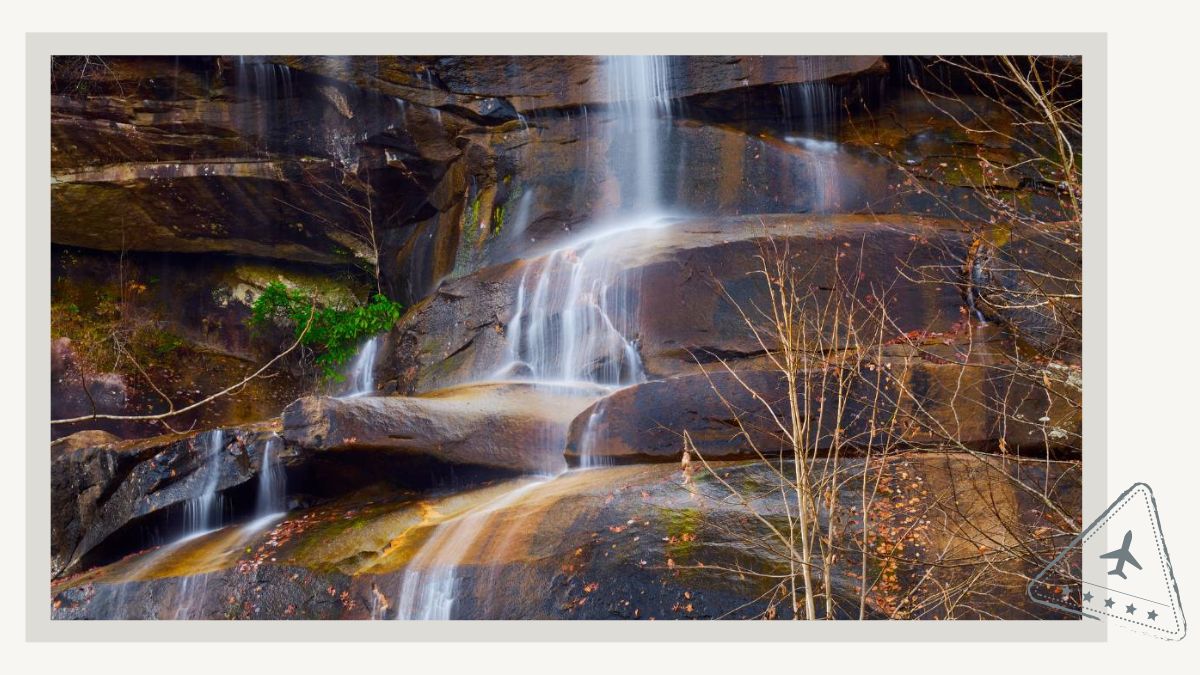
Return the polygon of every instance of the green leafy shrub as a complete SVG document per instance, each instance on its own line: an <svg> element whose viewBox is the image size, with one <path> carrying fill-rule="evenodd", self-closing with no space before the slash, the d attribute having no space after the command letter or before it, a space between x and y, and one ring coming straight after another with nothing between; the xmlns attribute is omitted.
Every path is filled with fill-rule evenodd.
<svg viewBox="0 0 1200 675"><path fill-rule="evenodd" d="M348 309L332 307L315 308L311 294L303 289L290 289L281 282L275 281L268 284L252 305L251 326L260 326L267 323L290 324L297 338L315 352L315 361L327 378L340 379L339 367L353 357L360 342L365 337L389 330L401 316L401 304L392 301L382 294L377 294L365 305ZM305 333L311 313L311 325Z"/></svg>

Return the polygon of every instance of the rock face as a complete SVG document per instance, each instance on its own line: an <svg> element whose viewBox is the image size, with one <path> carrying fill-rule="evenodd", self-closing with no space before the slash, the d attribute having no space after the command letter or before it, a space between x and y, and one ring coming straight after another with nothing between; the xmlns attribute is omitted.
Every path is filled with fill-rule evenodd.
<svg viewBox="0 0 1200 675"><path fill-rule="evenodd" d="M110 250L235 253L337 265L364 253L345 236L348 203L366 201L366 185L374 191L382 259L393 295L410 302L425 296L442 278L508 259L527 242L525 236L552 237L622 203L620 180L613 172L607 133L615 94L607 88L604 60L590 57L234 57L146 58L111 58L99 69L77 59L57 59L52 107L52 238L54 243ZM666 167L685 156L698 172L662 178L665 187L690 207L693 194L714 197L725 213L810 209L812 190L792 191L784 206L748 202L768 177L810 179L811 152L730 129L683 121L669 134ZM699 57L667 67L666 95L697 116L713 115L722 105L736 109L750 90L775 101L774 88L873 76L887 70L879 57ZM347 185L347 172L364 183L333 200L329 189ZM724 176L720 191L694 191L710 174Z"/></svg>
<svg viewBox="0 0 1200 675"><path fill-rule="evenodd" d="M252 303L269 283L278 282L310 289L324 305L351 306L367 298L367 285L354 269L317 267L245 257L146 253L111 254L85 249L57 247L53 250L52 280L51 419L70 419L95 413L130 416L160 414L170 409L167 397L177 410L237 383L295 341L290 326L250 325ZM125 438L156 436L170 429L203 429L251 423L277 416L285 404L323 385L296 360L288 360L268 374L196 410L166 419L169 428L155 421L93 420L52 426L54 438L81 429L104 430Z"/></svg>
<svg viewBox="0 0 1200 675"><path fill-rule="evenodd" d="M581 256L599 248L606 259L619 261L619 271L607 280L606 293L613 303L626 302L637 321L632 333L648 375L652 378L697 371L697 360L755 358L763 350L746 325L742 310L753 316L753 307L768 307L761 258L773 244L790 249L795 266L806 270L811 287L819 291L854 282L864 296L873 292L890 298L893 319L901 330L947 331L960 320L963 304L960 282L950 275L934 283L920 283L914 278L920 268L955 269L970 244L951 223L914 217L780 216L704 219L619 232L607 238L566 248ZM443 285L436 294L406 316L400 327L395 366L398 390L419 392L485 377L502 359L516 312L517 288L535 278L546 265L546 257L496 266ZM562 274L549 280L550 286L568 287L570 278Z"/></svg>
<svg viewBox="0 0 1200 675"><path fill-rule="evenodd" d="M303 451L322 453L370 451L399 459L394 470L404 472L404 457L420 456L454 466L483 467L509 472L550 473L561 467L562 433L569 421L602 392L596 388L524 384L473 385L412 397L303 398L286 407L283 416L283 436Z"/></svg>
<svg viewBox="0 0 1200 675"><path fill-rule="evenodd" d="M135 543L142 536L139 529L142 524L157 524L169 530L182 522L184 503L201 497L215 471L215 489L220 493L248 482L258 474L264 442L275 434L268 424L221 432L219 447L213 448L214 432L205 432L188 437L168 436L138 441L89 445L70 443L54 455L51 470L51 568L56 577L127 551L126 537ZM105 554L104 546L113 549Z"/></svg>
<svg viewBox="0 0 1200 675"><path fill-rule="evenodd" d="M788 419L788 380L771 366L774 344L753 334L771 319L772 295L762 269L786 255L804 301L822 308L841 297L867 315L855 336L821 325L820 362L804 373L803 429L816 435L819 470L839 472L815 514L838 554L825 588L834 618L1049 618L1062 616L1026 602L1023 580L1066 545L1079 518L1081 435L1081 245L1060 187L1032 167L1011 111L977 98L938 109L911 87L896 92L888 71L906 62L878 57L228 56L216 57L56 57L52 67L53 417L163 412L233 384L295 340L290 326L247 324L255 297L274 280L315 294L322 306L355 307L379 291L407 309L394 330L371 339L369 394L334 398L342 385L315 379L308 345L264 376L166 427L207 431L127 441L162 430L146 422L89 420L54 426L52 453L52 599L55 618L792 618L790 520L799 506L778 481L796 473L775 418ZM835 360L859 339L876 349L850 365ZM679 469L685 431L705 461ZM968 109L983 115L985 134L961 122ZM845 402L840 414L812 414L812 405Z"/></svg>
<svg viewBox="0 0 1200 675"><path fill-rule="evenodd" d="M977 358L969 366L893 356L887 360L887 375L881 378L864 368L844 389L841 415L833 411L840 392L830 383L824 392L827 405L819 432L812 437L819 451L827 455L838 426L842 453L860 453L867 448L951 445L992 452L1004 449L1010 452L1078 452L1082 430L1080 390L1064 388L1048 390L999 370L991 371ZM682 375L622 388L592 405L572 421L566 452L568 463L629 463L651 461L680 461L683 449L682 433L687 430L701 456L710 461L756 457L756 450L771 458L792 453L779 424L788 420L787 382L780 372L768 370L740 370L733 374L714 364L705 373ZM876 430L872 433L871 410L875 410ZM808 409L818 411L819 405L811 402Z"/></svg>
<svg viewBox="0 0 1200 675"><path fill-rule="evenodd" d="M686 485L678 469L661 465L596 469L530 485L527 478L434 502L338 503L291 515L285 520L239 526L174 549L160 549L54 586L55 618L392 618L397 614L408 564L423 565L414 555L448 519L520 489L519 496L477 522L460 553L444 560L456 568L452 618L716 618L791 617L790 603L772 591L773 582L753 575L777 571L782 563L769 548L754 547L755 522L715 477L699 473ZM1043 506L977 460L962 455L918 454L892 459L871 511L870 550L888 551L899 542L905 543L887 583L876 586L865 597L868 618L1062 618L1061 614L1022 601L1025 574L1037 571L1003 552L1030 543L1045 549L1049 542L1033 535L1049 521ZM847 552L833 575L838 616L858 617L861 525L852 522L843 530ZM773 479L761 465L718 464L725 483L757 493L753 506L769 519L782 519L785 506L768 487ZM892 583L907 587L921 577L975 588L970 601L950 606L919 596L905 600ZM1070 466L1049 465L1053 480L1065 490L1079 491L1079 477ZM1012 573L972 582L971 571L997 564ZM1045 462L1026 462L1019 475L1040 485ZM853 479L840 495L847 510L862 502ZM913 531L911 513L921 513L930 525ZM978 548L976 533L988 533L988 544ZM744 532L748 539L729 539L731 531Z"/></svg>

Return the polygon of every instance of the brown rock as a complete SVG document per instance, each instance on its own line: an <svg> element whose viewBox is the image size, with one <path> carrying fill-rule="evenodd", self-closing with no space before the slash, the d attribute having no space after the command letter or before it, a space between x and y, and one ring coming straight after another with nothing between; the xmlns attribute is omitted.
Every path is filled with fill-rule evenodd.
<svg viewBox="0 0 1200 675"><path fill-rule="evenodd" d="M562 464L560 451L567 423L601 393L595 389L510 383L465 386L412 397L303 398L288 406L283 413L284 437L304 451L323 453L350 451L372 451L382 456L430 458L451 465L489 468L513 472L552 472Z"/></svg>

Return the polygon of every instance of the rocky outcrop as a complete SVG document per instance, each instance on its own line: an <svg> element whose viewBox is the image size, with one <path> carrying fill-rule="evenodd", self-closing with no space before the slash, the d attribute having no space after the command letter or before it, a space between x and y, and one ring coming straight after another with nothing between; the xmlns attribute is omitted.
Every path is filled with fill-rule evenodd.
<svg viewBox="0 0 1200 675"><path fill-rule="evenodd" d="M881 375L872 364L839 384L816 373L809 375L811 397L823 396L824 410L818 401L805 403L802 383L799 406L812 412L810 436L819 454L828 454L837 433L840 453L859 454L870 448L952 446L997 453L1078 453L1081 445L1081 389L1063 385L1059 373L1014 375L995 355L986 355L987 344L976 344L976 352L966 364L932 360L907 346L890 348ZM719 364L710 364L703 373L682 375L622 388L592 405L572 421L565 454L570 465L584 461L597 464L680 460L683 450L682 433L687 431L700 454L709 461L792 454L780 423L789 419L786 378L779 371L738 369L732 373ZM971 350L961 345L953 351L966 355Z"/></svg>
<svg viewBox="0 0 1200 675"><path fill-rule="evenodd" d="M787 247L796 267L805 270L813 290L854 283L864 297L872 293L889 297L892 318L902 330L948 331L961 320L964 303L957 270L970 242L952 222L897 216L773 216L701 219L616 232L612 236L565 248L578 254L599 248L608 260L619 261L620 270L607 280L609 296L630 304L637 324L627 337L635 340L649 376L660 377L697 370L697 361L753 359L762 351L739 310L770 306L761 274L764 246ZM517 289L547 266L545 257L492 267L442 285L437 293L410 312L402 322L393 366L399 391L420 392L485 377L503 358L516 310ZM917 270L938 269L940 278L921 280ZM564 276L549 283L565 289L571 281Z"/></svg>
<svg viewBox="0 0 1200 675"><path fill-rule="evenodd" d="M51 467L51 569L56 577L124 553L140 541L139 523L152 522L180 527L183 505L204 493L211 471L217 472L216 489L220 493L250 481L259 471L263 444L276 433L268 424L230 430L217 436L211 431L186 437L167 436L137 441L70 447L83 444L68 443L55 454ZM123 544L119 541L127 535L132 540Z"/></svg>
<svg viewBox="0 0 1200 675"><path fill-rule="evenodd" d="M394 618L407 566L435 529L456 516L519 490L519 496L475 524L457 558L452 618L556 618L605 619L790 617L789 605L770 593L773 582L754 574L781 569L777 551L753 542L767 540L757 520L728 492L727 484L757 495L753 508L771 521L783 519L785 505L771 488L776 478L762 464L717 464L724 483L700 471L686 485L678 468L661 465L607 468L573 473L531 486L527 478L433 501L340 502L289 515L284 521L253 523L184 544L188 549L161 549L55 585L52 591L55 618ZM867 617L949 618L1062 618L1061 614L1024 600L1025 579L1038 566L1006 554L1014 546L1050 547L1042 533L1051 516L1040 501L1004 478L1011 474L1041 486L1045 469L1067 503L1078 503L1079 475L1071 465L1033 461L991 466L962 454L911 454L891 460L871 510L870 549L892 562L886 582L873 586L866 600ZM856 515L839 530L846 550L833 577L841 615L857 617L862 523ZM939 584L964 583L979 591L955 607L902 600L910 591L928 586L933 579ZM854 513L863 501L859 487L852 478L841 493L845 513ZM974 571L997 565L1009 574L972 578ZM862 475L857 460L843 460L847 475Z"/></svg>
<svg viewBox="0 0 1200 675"><path fill-rule="evenodd" d="M303 452L322 453L369 451L382 458L393 457L392 470L403 474L406 458L421 457L457 467L481 467L515 473L551 473L561 467L562 432L570 420L602 392L596 388L511 383L467 386L433 392L417 397L304 398L290 404L283 413L283 436Z"/></svg>
<svg viewBox="0 0 1200 675"><path fill-rule="evenodd" d="M465 110L494 123L515 119L515 113L530 114L542 109L602 106L611 102L603 69L609 57L530 55L498 56L493 55L423 57L385 56L332 57L328 56L283 56L259 58L296 69L447 110ZM663 69L668 79L664 84L669 96L684 99L701 95L711 95L752 87L797 84L887 71L882 58L877 56L701 56L678 59L664 57L671 67Z"/></svg>

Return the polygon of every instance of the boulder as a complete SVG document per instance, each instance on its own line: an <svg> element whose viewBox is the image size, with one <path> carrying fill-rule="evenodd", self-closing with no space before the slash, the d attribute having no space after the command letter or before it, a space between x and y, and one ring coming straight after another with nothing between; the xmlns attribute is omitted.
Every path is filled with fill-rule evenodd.
<svg viewBox="0 0 1200 675"><path fill-rule="evenodd" d="M283 436L303 452L325 454L369 452L379 458L393 458L392 470L402 474L413 459L429 459L454 467L482 467L506 472L527 473L550 473L562 466L561 450L567 425L579 412L601 394L601 390L584 385L578 387L514 383L463 386L412 397L385 397L367 396L348 398L312 397L297 400L283 411Z"/></svg>

